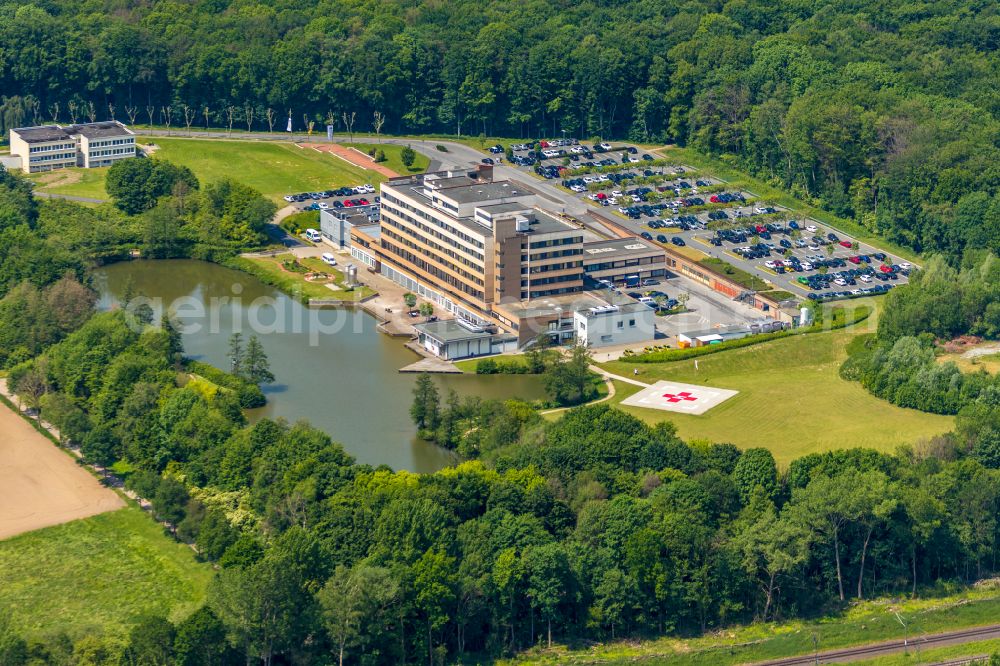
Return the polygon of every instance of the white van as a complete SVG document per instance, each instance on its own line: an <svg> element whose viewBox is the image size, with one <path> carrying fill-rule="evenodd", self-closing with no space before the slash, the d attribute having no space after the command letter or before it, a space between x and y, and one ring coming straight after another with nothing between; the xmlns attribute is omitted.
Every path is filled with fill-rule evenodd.
<svg viewBox="0 0 1000 666"><path fill-rule="evenodd" d="M305 230L302 235L308 240L312 242L321 242L322 237L319 231L310 228Z"/></svg>
<svg viewBox="0 0 1000 666"><path fill-rule="evenodd" d="M329 253L323 253L321 256L321 260L325 263L330 266L336 266L337 262L333 254Z"/></svg>

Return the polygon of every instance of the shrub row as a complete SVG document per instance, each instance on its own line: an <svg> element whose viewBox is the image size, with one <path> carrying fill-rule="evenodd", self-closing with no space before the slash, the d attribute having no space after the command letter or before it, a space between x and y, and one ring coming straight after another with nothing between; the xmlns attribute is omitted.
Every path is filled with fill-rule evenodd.
<svg viewBox="0 0 1000 666"><path fill-rule="evenodd" d="M655 363L679 361L734 349L747 347L791 336L840 329L864 320L871 314L871 308L860 306L850 310L843 308L836 308L829 324L819 321L810 326L765 333L727 341L718 344L682 349L673 349L637 354L626 353L623 357L631 362L644 363Z"/></svg>

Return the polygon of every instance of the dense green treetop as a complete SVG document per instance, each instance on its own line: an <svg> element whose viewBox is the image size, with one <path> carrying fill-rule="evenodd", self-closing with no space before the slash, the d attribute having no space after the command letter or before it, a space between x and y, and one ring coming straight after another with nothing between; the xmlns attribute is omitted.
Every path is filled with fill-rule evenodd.
<svg viewBox="0 0 1000 666"><path fill-rule="evenodd" d="M356 114L352 131L371 131L376 111L385 116L384 132L444 132L471 135L613 137L691 145L712 153L729 154L756 173L913 248L940 250L956 261L965 247L1000 247L999 159L1000 119L1000 24L996 4L967 0L917 5L906 0L865 3L831 0L808 3L791 0L559 2L384 0L362 3L327 0L296 2L169 1L130 6L126 12L109 0L5 0L0 6L0 130L56 118L76 121L112 116L128 122L225 126L284 129L288 113L299 131L311 120L345 131L344 114Z"/></svg>

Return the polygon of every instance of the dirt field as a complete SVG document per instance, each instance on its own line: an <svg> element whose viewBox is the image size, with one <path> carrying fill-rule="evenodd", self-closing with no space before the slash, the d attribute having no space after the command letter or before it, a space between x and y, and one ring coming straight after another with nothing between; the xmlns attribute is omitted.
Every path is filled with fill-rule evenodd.
<svg viewBox="0 0 1000 666"><path fill-rule="evenodd" d="M86 517L120 508L125 504L118 495L103 486L85 470L75 464L72 458L55 446L4 404L0 404L0 540L17 534Z"/></svg>

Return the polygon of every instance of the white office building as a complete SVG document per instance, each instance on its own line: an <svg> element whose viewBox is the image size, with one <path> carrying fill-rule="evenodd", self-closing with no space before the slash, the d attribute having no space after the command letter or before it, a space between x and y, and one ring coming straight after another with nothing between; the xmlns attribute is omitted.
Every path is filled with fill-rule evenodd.
<svg viewBox="0 0 1000 666"><path fill-rule="evenodd" d="M136 153L135 137L132 131L116 120L65 126L51 125L10 129L10 154L19 158L22 171L26 173L35 173L70 167L92 168L109 166L118 160L135 157Z"/></svg>
<svg viewBox="0 0 1000 666"><path fill-rule="evenodd" d="M574 328L577 342L591 348L640 343L653 340L655 336L655 312L648 306L637 301L615 305L596 306L574 312Z"/></svg>

